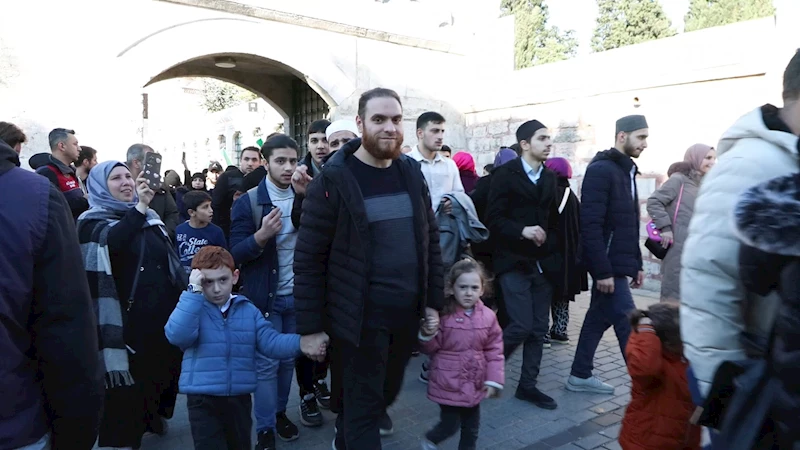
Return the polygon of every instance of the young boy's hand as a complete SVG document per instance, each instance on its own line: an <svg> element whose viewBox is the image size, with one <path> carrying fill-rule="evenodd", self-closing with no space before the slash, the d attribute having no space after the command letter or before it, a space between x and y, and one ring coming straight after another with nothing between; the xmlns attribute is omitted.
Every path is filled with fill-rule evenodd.
<svg viewBox="0 0 800 450"><path fill-rule="evenodd" d="M201 270L197 269L193 269L190 274L189 279L189 283L194 285L201 286L202 286L205 278Z"/></svg>
<svg viewBox="0 0 800 450"><path fill-rule="evenodd" d="M322 332L317 334L302 336L300 342L301 352L310 359L317 361L324 361L329 341L329 337L326 333Z"/></svg>
<svg viewBox="0 0 800 450"><path fill-rule="evenodd" d="M496 388L491 386L485 385L483 389L485 393L485 397L486 399L499 397L498 396L500 391Z"/></svg>

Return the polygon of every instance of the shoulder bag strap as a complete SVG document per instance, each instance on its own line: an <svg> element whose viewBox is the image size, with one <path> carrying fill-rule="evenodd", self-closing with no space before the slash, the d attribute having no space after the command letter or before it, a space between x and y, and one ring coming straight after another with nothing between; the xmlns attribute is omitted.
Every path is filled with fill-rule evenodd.
<svg viewBox="0 0 800 450"><path fill-rule="evenodd" d="M681 202L685 184L682 184L681 187L678 198L676 208L673 219L672 224L673 227L677 226L676 225L676 221Z"/></svg>
<svg viewBox="0 0 800 450"><path fill-rule="evenodd" d="M140 253L137 265L135 270L136 270L131 288L128 298L128 303L126 311L130 311L134 303L134 298L136 290L138 285L140 274L142 271L142 266L144 258L146 247L146 237L144 231L141 235Z"/></svg>
<svg viewBox="0 0 800 450"><path fill-rule="evenodd" d="M258 185L248 190L247 192L250 203L252 215L254 223L257 231L261 226L263 207L258 203L257 194Z"/></svg>
<svg viewBox="0 0 800 450"><path fill-rule="evenodd" d="M565 188L565 192L559 207L558 212L560 215L563 211L569 199L569 198L571 191L569 187Z"/></svg>

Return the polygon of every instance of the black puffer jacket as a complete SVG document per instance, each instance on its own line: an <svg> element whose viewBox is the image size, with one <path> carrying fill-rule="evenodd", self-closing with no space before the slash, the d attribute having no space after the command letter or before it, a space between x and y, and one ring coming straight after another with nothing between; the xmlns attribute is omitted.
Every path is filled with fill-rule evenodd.
<svg viewBox="0 0 800 450"><path fill-rule="evenodd" d="M310 184L303 204L294 262L295 280L294 294L297 317L297 333L304 335L325 331L334 339L342 339L354 345L359 345L368 286L370 231L363 198L357 181L345 163L361 145L360 139L354 139L333 155L325 165L325 169ZM419 260L419 298L417 311L421 319L426 306L440 311L444 305L443 274L438 227L431 205L430 195L418 162L404 155L393 163L398 164L406 182L414 211L415 236L397 236L415 243Z"/></svg>
<svg viewBox="0 0 800 450"><path fill-rule="evenodd" d="M770 416L776 426L776 442L780 443L779 448L794 448L791 443L800 442L800 175L777 178L749 189L742 196L735 212L737 233L743 243L740 253L740 277L747 290L763 297L775 290L781 299L775 323L775 338L768 363L780 385L772 400ZM766 342L743 336L757 352Z"/></svg>

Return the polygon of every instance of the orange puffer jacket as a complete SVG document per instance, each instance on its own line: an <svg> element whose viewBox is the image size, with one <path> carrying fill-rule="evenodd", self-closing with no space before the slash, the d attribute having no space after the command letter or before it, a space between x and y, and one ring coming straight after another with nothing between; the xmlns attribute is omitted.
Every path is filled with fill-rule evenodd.
<svg viewBox="0 0 800 450"><path fill-rule="evenodd" d="M666 353L662 348L661 342L650 325L640 325L637 332L631 333L626 349L627 365L632 380L631 401L625 413L619 438L619 443L624 450L700 450L700 427L688 423L694 409L688 386L686 372L688 364L681 356Z"/></svg>

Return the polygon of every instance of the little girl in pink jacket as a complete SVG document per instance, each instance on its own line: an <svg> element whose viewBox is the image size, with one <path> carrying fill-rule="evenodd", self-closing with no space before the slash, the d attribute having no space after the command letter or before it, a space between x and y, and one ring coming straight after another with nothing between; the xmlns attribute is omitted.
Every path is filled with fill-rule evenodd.
<svg viewBox="0 0 800 450"><path fill-rule="evenodd" d="M473 260L466 259L453 264L447 281L448 303L442 313L441 323L425 322L420 332L421 351L431 357L428 387L428 398L440 405L441 411L439 423L425 435L421 445L424 450L435 450L437 445L461 430L459 450L475 449L480 425L479 405L484 398L497 397L504 384L504 358L502 332L494 312L483 304L480 298L483 294L487 279L481 266Z"/></svg>

